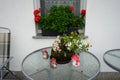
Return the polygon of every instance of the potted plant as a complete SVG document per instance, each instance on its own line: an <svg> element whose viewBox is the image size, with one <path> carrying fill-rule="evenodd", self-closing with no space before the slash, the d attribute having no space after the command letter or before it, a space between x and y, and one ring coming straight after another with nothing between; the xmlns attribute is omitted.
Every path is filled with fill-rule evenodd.
<svg viewBox="0 0 120 80"><path fill-rule="evenodd" d="M75 27L79 28L83 28L85 24L85 19L84 21L85 13L86 13L84 9L84 13L82 9L82 13L80 14L83 14L79 16L75 16L72 11L74 10L74 6L64 6L62 5L58 6L55 5L51 6L51 7L48 14L40 16L41 9L38 9L34 10L34 14L35 16L34 21L35 19L36 24L38 24L39 28L43 30L43 31L46 30L50 31L51 32L57 32L58 34L69 33L69 31L68 33L69 28L75 28Z"/></svg>
<svg viewBox="0 0 120 80"><path fill-rule="evenodd" d="M57 36L57 37L54 42L52 46L51 54L51 58L55 58L58 64L59 63L60 64L69 62L70 61L72 56L74 55L78 55L78 54L77 50L84 51L88 51L88 50L90 46L90 42L89 41L85 41L85 37L81 34L79 34L75 32L70 32L72 33L68 35L64 34L63 36Z"/></svg>

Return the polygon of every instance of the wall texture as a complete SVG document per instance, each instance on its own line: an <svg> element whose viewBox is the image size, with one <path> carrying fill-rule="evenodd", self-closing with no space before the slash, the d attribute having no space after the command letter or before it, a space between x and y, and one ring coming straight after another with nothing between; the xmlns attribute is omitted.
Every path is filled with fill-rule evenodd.
<svg viewBox="0 0 120 80"><path fill-rule="evenodd" d="M103 55L105 52L106 51L110 49L120 48L120 35L119 37L120 31L120 23L119 25L120 18L119 13L120 15L120 11L119 7L120 7L119 3L120 1L118 0L87 0L87 8L86 25L86 35L88 35L90 40L92 43L92 48L89 50L93 53L98 57L101 63L101 71L114 71L106 65L103 60Z"/></svg>
<svg viewBox="0 0 120 80"><path fill-rule="evenodd" d="M53 41L53 39L34 39L31 37L35 35L35 26L33 18L34 18L33 14L32 14L34 9L33 0L0 0L0 26L2 26L10 28L12 33L11 38L11 55L15 57L14 58L11 62L11 69L16 71L21 70L21 63L25 56L32 52L33 51L43 47L50 46ZM120 7L119 3L120 1L118 0L88 0L87 2L87 6L86 25L86 29L85 34L89 36L89 40L91 41L92 45L92 46L90 49L91 52L98 57L101 63L101 71L114 71L105 64L103 60L103 56L104 52L110 49L116 48L120 48L120 37L118 36L120 32L120 23L119 25L120 18L119 13L120 15L120 11L119 7Z"/></svg>
<svg viewBox="0 0 120 80"><path fill-rule="evenodd" d="M21 63L24 57L33 51L46 46L51 46L51 43L54 41L51 39L34 39L31 37L35 35L35 28L33 12L34 8L33 4L33 0L10 0L12 1L6 0L0 0L0 26L7 27L11 29L11 56L14 56L14 59L12 60L10 66L11 64L11 69L16 70L21 70Z"/></svg>

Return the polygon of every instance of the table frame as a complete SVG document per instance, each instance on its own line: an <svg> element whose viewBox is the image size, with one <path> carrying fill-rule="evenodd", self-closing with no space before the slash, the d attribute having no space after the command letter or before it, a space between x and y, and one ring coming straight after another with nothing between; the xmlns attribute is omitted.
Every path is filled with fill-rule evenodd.
<svg viewBox="0 0 120 80"><path fill-rule="evenodd" d="M118 68L107 61L106 62L105 55L109 53L107 52L117 51L115 50L120 50L120 49L112 49L107 51L106 51L103 56L103 59L106 64L112 68L120 72L120 68ZM117 56L110 54L113 56L120 58L119 56Z"/></svg>

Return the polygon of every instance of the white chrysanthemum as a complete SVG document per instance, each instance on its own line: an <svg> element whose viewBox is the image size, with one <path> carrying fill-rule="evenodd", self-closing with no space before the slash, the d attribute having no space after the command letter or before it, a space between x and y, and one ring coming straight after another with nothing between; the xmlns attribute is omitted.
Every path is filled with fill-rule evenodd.
<svg viewBox="0 0 120 80"><path fill-rule="evenodd" d="M67 46L69 47L73 44L70 42L66 44L68 45Z"/></svg>
<svg viewBox="0 0 120 80"><path fill-rule="evenodd" d="M60 39L60 36L57 36L58 39Z"/></svg>
<svg viewBox="0 0 120 80"><path fill-rule="evenodd" d="M63 50L60 49L57 51L61 52Z"/></svg>
<svg viewBox="0 0 120 80"><path fill-rule="evenodd" d="M67 50L71 50L71 48L69 47L67 47Z"/></svg>
<svg viewBox="0 0 120 80"><path fill-rule="evenodd" d="M78 40L75 42L79 43L81 41Z"/></svg>
<svg viewBox="0 0 120 80"><path fill-rule="evenodd" d="M76 42L76 39L73 39L73 42Z"/></svg>
<svg viewBox="0 0 120 80"><path fill-rule="evenodd" d="M83 46L81 45L77 46L80 48Z"/></svg>
<svg viewBox="0 0 120 80"><path fill-rule="evenodd" d="M53 51L56 51L56 47L53 47Z"/></svg>

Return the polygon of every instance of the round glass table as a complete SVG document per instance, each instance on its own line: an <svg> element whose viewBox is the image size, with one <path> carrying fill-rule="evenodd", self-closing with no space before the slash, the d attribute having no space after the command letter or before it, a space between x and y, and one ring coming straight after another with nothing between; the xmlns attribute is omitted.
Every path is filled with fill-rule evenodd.
<svg viewBox="0 0 120 80"><path fill-rule="evenodd" d="M47 48L43 48L35 51L31 53L25 57L22 63L22 71L27 78L31 80L90 80L95 79L98 74L99 74L100 70L100 63L97 57L92 54L93 53L87 52L80 52L79 54L80 62L80 66L78 67L76 67L72 65L72 61L68 62L70 63L64 64L57 64L57 67L55 68L51 68L50 65L50 57L47 58L49 59L44 59L42 53L43 50L47 50L49 55L51 54L51 47L45 47Z"/></svg>
<svg viewBox="0 0 120 80"><path fill-rule="evenodd" d="M104 60L107 65L116 70L120 72L120 49L112 49L114 50L110 50L106 51L103 57Z"/></svg>

